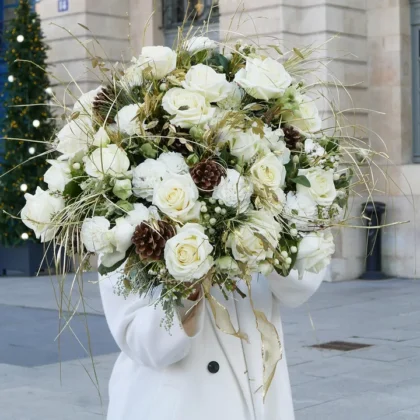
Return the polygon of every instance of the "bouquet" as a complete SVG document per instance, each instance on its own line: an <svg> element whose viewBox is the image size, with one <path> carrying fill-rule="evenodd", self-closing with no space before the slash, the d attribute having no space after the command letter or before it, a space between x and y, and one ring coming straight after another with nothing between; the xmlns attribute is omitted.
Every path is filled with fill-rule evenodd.
<svg viewBox="0 0 420 420"><path fill-rule="evenodd" d="M227 299L231 291L236 290L245 298L249 291L239 289L238 280L242 278L249 286L253 273L269 274L275 271L286 278L291 270L318 272L329 264L334 250L334 240L330 228L344 221L355 160L343 158L357 148L342 130L336 112L329 127L324 127L316 103L321 96L319 83L307 83L309 57L315 49L293 50L283 56L276 46L256 47L239 41L232 45L222 45L203 36L180 38L176 49L160 46L144 47L140 56L127 67L116 64L109 69L99 58L93 58L93 66L103 71L102 85L80 97L52 146L56 158L48 160L50 166L44 177L48 190L37 189L34 195L26 194L26 204L21 213L22 221L44 242L52 241L71 255L79 254L85 262L90 254L100 255L100 274L119 271L121 280L117 292L144 296L161 286L160 301L165 309L168 326L173 322L174 310L201 285L217 319L223 305L212 298L209 287L219 287ZM277 331L259 312L259 319L278 342ZM278 360L282 353L274 352Z"/></svg>

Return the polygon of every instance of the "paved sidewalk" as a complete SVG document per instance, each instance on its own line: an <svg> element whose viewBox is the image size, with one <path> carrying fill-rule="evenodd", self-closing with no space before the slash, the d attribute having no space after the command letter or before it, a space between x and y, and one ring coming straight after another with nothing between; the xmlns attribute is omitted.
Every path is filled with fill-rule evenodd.
<svg viewBox="0 0 420 420"><path fill-rule="evenodd" d="M296 408L296 420L405 420L420 419L420 282L404 280L390 280L377 282L356 281L337 284L325 284L309 303L298 309L284 309L283 314L286 348ZM55 340L59 330L57 306L50 279L0 278L0 420L103 420L107 398L106 387L118 351L109 333L101 308L95 277L92 273L85 284L84 294L87 298L85 309L79 302L75 291L71 304L62 305L71 312L75 306L85 314L74 317L71 323L73 334L69 328L60 336L61 348L59 353ZM308 346L337 340L368 344L372 347L347 352L315 349ZM89 345L94 357L94 362L87 357ZM89 337L86 331L86 320L89 326ZM65 311L62 323L69 314Z"/></svg>

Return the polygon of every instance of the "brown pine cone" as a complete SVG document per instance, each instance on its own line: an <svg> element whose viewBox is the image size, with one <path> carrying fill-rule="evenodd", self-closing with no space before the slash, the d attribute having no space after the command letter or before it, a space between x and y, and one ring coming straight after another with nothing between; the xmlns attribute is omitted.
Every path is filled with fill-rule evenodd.
<svg viewBox="0 0 420 420"><path fill-rule="evenodd" d="M97 94L92 104L93 112L95 116L99 121L104 122L111 124L115 123L115 119L116 111L114 108L114 104L115 96L113 91L111 87L103 87L101 91Z"/></svg>
<svg viewBox="0 0 420 420"><path fill-rule="evenodd" d="M150 224L143 222L137 226L133 235L132 241L136 248L136 252L142 260L158 260L162 259L166 242L175 235L175 228L170 224L163 221L156 221L157 226L157 230Z"/></svg>
<svg viewBox="0 0 420 420"><path fill-rule="evenodd" d="M225 170L221 165L216 162L211 160L200 162L196 165L190 170L191 177L198 188L206 192L211 192L220 183L221 179L225 174Z"/></svg>
<svg viewBox="0 0 420 420"><path fill-rule="evenodd" d="M284 126L283 129L286 144L289 149L296 150L297 148L297 143L301 142L302 138L300 132L291 126Z"/></svg>

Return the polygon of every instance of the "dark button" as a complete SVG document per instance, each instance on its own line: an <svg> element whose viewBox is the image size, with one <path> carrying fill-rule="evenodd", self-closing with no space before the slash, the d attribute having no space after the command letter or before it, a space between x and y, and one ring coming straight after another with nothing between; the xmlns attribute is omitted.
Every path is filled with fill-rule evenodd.
<svg viewBox="0 0 420 420"><path fill-rule="evenodd" d="M219 371L220 367L218 363L214 361L213 361L209 363L207 369L208 367L208 371L213 374L217 373Z"/></svg>

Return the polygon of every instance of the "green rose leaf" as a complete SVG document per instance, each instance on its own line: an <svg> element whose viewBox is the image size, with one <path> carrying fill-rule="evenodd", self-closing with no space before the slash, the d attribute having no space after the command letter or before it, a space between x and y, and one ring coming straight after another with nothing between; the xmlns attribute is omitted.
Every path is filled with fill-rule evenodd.
<svg viewBox="0 0 420 420"><path fill-rule="evenodd" d="M291 180L291 181L297 184L303 185L304 186L308 188L312 187L311 186L310 182L307 177L303 175L300 175L292 179Z"/></svg>

